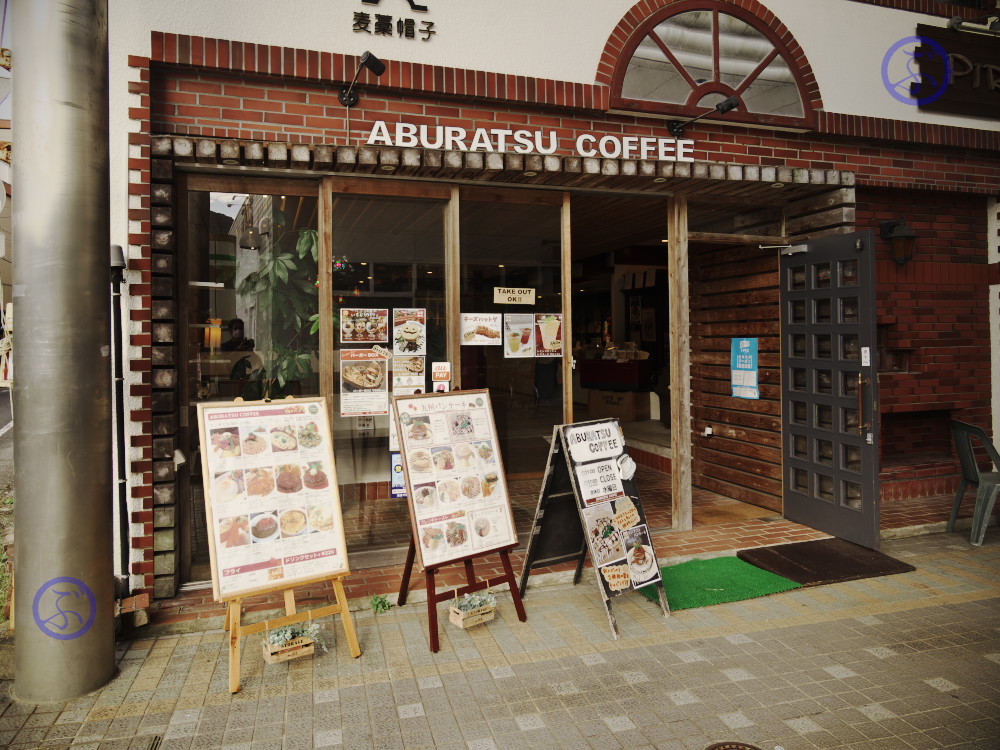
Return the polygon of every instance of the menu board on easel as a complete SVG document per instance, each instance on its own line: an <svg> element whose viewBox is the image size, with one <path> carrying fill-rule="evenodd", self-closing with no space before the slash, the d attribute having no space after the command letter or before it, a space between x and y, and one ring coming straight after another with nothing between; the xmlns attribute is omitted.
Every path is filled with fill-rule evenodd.
<svg viewBox="0 0 1000 750"><path fill-rule="evenodd" d="M321 398L293 398L277 401L198 403L198 411L214 597L219 602L295 586L348 572L347 552L326 402Z"/></svg>
<svg viewBox="0 0 1000 750"><path fill-rule="evenodd" d="M398 396L393 398L407 487L414 538L422 568L433 567L518 544L488 390Z"/></svg>

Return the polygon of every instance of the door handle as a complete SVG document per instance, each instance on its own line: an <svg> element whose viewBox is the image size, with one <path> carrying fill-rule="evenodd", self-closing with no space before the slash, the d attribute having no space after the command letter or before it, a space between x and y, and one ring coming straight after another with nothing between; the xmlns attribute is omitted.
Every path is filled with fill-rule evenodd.
<svg viewBox="0 0 1000 750"><path fill-rule="evenodd" d="M858 395L858 424L859 436L863 436L865 431L870 427L870 423L864 420L864 387L870 384L870 380L863 377L863 373L859 372L857 389Z"/></svg>

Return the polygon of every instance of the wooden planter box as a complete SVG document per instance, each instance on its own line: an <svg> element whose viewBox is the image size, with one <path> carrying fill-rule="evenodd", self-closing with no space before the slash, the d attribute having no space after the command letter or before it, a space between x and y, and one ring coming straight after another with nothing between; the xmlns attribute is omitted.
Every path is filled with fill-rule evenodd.
<svg viewBox="0 0 1000 750"><path fill-rule="evenodd" d="M274 644L265 639L262 644L265 662L269 664L281 663L299 657L314 654L315 646L315 640L307 637L301 637L286 641L282 644Z"/></svg>
<svg viewBox="0 0 1000 750"><path fill-rule="evenodd" d="M460 610L454 606L450 606L449 621L461 628L465 629L494 619L495 610L495 606L481 607L466 611Z"/></svg>

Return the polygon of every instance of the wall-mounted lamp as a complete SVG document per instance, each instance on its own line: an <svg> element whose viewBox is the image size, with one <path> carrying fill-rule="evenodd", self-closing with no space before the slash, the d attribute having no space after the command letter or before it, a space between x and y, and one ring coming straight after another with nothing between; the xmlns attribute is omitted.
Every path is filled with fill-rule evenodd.
<svg viewBox="0 0 1000 750"><path fill-rule="evenodd" d="M716 104L712 110L709 110L694 118L686 121L673 120L668 123L668 130L673 137L677 138L683 138L687 126L707 116L714 114L723 115L739 106L739 101L737 97L730 97Z"/></svg>
<svg viewBox="0 0 1000 750"><path fill-rule="evenodd" d="M916 232L901 219L880 222L880 237L890 243L891 258L899 264L903 265L913 258L917 236Z"/></svg>
<svg viewBox="0 0 1000 750"><path fill-rule="evenodd" d="M975 33L1000 37L1000 16L996 15L990 15L979 19L971 20L966 20L959 16L954 17L949 20L947 27L952 30L973 32Z"/></svg>
<svg viewBox="0 0 1000 750"><path fill-rule="evenodd" d="M386 67L384 63L371 53L366 50L362 55L357 69L349 87L339 92L338 99L345 107L350 108L358 104L359 100L358 94L354 90L355 84L362 69L366 68L377 77L381 76L385 71Z"/></svg>

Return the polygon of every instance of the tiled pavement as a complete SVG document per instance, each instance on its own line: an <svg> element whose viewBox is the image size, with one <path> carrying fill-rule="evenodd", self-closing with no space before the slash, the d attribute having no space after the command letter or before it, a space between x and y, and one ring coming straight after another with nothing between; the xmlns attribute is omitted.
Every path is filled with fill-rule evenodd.
<svg viewBox="0 0 1000 750"><path fill-rule="evenodd" d="M298 748L491 750L495 748L648 748L698 750L722 740L750 742L765 750L957 748L983 750L1000 747L1000 536L992 528L983 547L970 547L966 533L924 535L888 541L883 550L916 566L911 573L787 592L751 601L677 612L665 620L657 608L636 593L617 598L614 605L622 637L613 641L593 580L528 590L526 623L519 623L506 594L496 620L464 632L444 622L440 653L428 652L425 604L411 604L377 616L366 610L354 613L364 655L351 659L339 624L324 621L330 651L279 665L264 665L258 635L248 638L244 649L241 693L228 694L226 636L218 630L121 643L119 675L103 690L63 705L32 706L1 698L0 745L16 750L45 747L99 750L238 748L245 750L294 750Z"/></svg>

